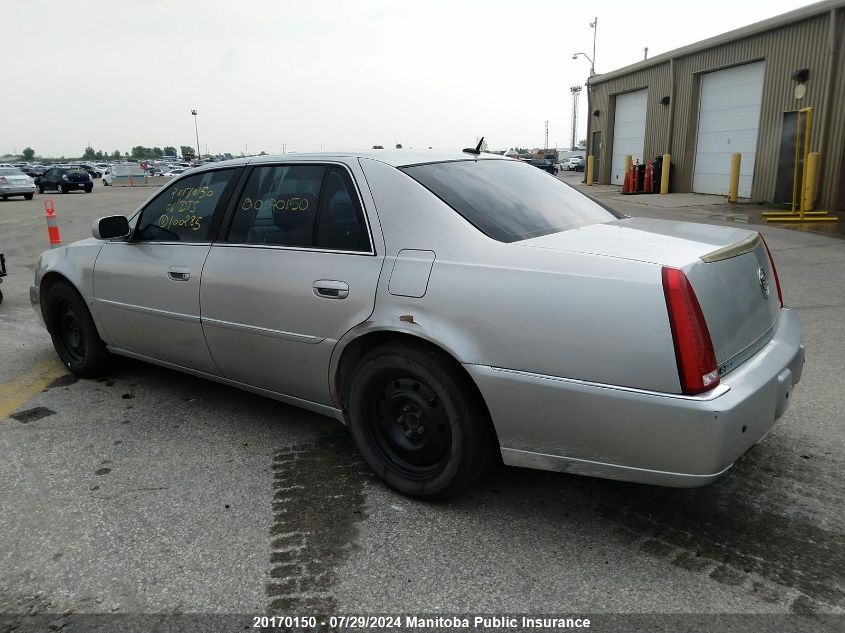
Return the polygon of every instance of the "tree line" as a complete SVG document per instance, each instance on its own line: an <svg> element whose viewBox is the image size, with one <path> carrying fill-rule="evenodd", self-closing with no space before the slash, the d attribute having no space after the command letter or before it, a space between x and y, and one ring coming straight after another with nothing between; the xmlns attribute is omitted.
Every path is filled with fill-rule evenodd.
<svg viewBox="0 0 845 633"><path fill-rule="evenodd" d="M147 147L138 145L131 148L131 152L121 153L119 149L112 152L97 150L90 146L86 147L79 159L84 160L98 161L107 160L124 160L128 158L139 159L160 159L165 156L173 156L194 157L196 153L194 148L190 146L180 146L179 151L175 146L156 147ZM25 161L32 161L36 156L35 150L29 146L21 151L21 158Z"/></svg>

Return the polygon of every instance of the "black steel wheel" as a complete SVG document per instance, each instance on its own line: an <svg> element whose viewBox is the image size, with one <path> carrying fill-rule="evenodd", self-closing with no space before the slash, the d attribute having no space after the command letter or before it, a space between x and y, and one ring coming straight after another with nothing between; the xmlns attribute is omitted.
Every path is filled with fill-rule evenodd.
<svg viewBox="0 0 845 633"><path fill-rule="evenodd" d="M438 398L434 389L419 377L386 369L373 382L367 394L367 432L381 460L410 480L425 480L442 470L447 462L451 443L451 427L444 406L438 406Z"/></svg>
<svg viewBox="0 0 845 633"><path fill-rule="evenodd" d="M68 283L56 282L47 291L43 312L46 324L56 351L63 364L73 373L86 378L96 377L104 374L111 368L112 358L101 339L91 316L82 298Z"/></svg>
<svg viewBox="0 0 845 633"><path fill-rule="evenodd" d="M70 359L72 363L78 364L84 361L86 348L85 336L79 318L73 305L65 300L56 301L54 316L57 329L58 339L63 351L62 356Z"/></svg>
<svg viewBox="0 0 845 633"><path fill-rule="evenodd" d="M350 431L362 455L374 472L391 487L407 495L423 498L440 498L455 493L482 475L498 455L496 438L486 407L475 386L459 365L440 351L412 342L408 344L391 343L376 348L364 356L355 368L351 382L346 392L347 410Z"/></svg>

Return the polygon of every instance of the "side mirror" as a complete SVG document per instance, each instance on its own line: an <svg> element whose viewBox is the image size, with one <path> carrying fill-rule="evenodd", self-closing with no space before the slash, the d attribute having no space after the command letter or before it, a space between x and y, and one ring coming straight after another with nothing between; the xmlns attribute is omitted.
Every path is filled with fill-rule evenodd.
<svg viewBox="0 0 845 633"><path fill-rule="evenodd" d="M119 215L115 215L102 218L95 220L92 227L92 234L94 238L104 240L129 237L130 229L128 220L125 216Z"/></svg>

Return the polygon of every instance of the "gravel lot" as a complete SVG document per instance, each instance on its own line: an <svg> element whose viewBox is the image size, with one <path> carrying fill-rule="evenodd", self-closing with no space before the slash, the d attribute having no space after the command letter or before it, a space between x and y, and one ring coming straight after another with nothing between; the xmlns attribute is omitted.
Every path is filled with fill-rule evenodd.
<svg viewBox="0 0 845 633"><path fill-rule="evenodd" d="M34 373L57 372L55 380L0 422L0 605L7 626L21 613L62 614L68 631L79 613L359 613L770 614L795 616L802 631L841 626L845 612L844 482L845 240L827 236L762 226L775 256L787 304L800 310L805 329L808 361L791 407L772 432L716 484L693 490L667 489L502 467L464 495L445 504L420 503L397 495L374 479L359 460L343 427L332 420L226 387L137 362L125 361L114 375L98 381L78 381L57 369L50 340L27 304L37 254L47 246L42 194L33 200L0 201L0 252L5 252L9 274L1 286L6 298L0 309L0 400L31 388ZM98 181L93 194L52 195L65 242L87 237L95 217L131 211L153 191L102 187ZM677 212L631 202L621 209L629 214L720 223L724 218L708 209L687 208ZM684 619L686 629L710 630L707 618Z"/></svg>

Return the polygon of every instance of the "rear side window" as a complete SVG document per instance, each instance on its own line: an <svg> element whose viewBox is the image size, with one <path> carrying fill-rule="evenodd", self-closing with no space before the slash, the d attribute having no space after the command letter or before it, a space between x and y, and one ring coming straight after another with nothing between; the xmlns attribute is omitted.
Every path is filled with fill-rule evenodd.
<svg viewBox="0 0 845 633"><path fill-rule="evenodd" d="M185 177L175 182L149 203L141 212L134 238L139 241L207 242L212 240L214 214L220 204L227 185L235 172L232 168L197 174Z"/></svg>
<svg viewBox="0 0 845 633"><path fill-rule="evenodd" d="M269 165L254 168L238 201L227 241L231 243L285 246L353 251L370 251L369 240L361 206L351 178L345 169L335 166L313 165Z"/></svg>
<svg viewBox="0 0 845 633"><path fill-rule="evenodd" d="M618 217L543 170L521 161L483 159L418 165L400 168L406 173L431 191L487 236L502 242L513 242L578 227L612 220Z"/></svg>
<svg viewBox="0 0 845 633"><path fill-rule="evenodd" d="M316 246L321 248L352 251L370 251L368 236L362 210L350 176L347 171L338 167L332 167L328 172L322 192L317 222L316 239Z"/></svg>
<svg viewBox="0 0 845 633"><path fill-rule="evenodd" d="M228 238L228 242L292 246L311 246L320 190L327 167L316 165L273 165L254 168L237 205Z"/></svg>

